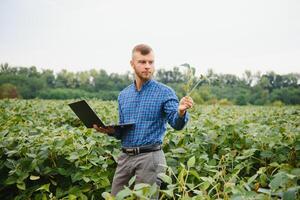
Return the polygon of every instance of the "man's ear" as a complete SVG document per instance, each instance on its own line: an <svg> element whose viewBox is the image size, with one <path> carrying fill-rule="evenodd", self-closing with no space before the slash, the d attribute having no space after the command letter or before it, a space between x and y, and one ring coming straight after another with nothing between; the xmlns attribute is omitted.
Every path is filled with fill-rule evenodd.
<svg viewBox="0 0 300 200"><path fill-rule="evenodd" d="M134 63L132 59L130 62L131 67L134 69Z"/></svg>

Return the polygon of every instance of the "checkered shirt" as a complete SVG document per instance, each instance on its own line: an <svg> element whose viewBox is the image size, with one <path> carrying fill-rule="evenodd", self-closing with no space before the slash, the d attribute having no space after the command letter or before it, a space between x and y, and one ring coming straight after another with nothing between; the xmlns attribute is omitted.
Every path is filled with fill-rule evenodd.
<svg viewBox="0 0 300 200"><path fill-rule="evenodd" d="M135 83L133 83L120 92L118 99L119 113L119 123L135 123L134 127L126 131L117 131L115 135L116 138L121 139L122 147L136 147L153 144L162 144L164 134L166 130L166 123L168 122L174 129L179 130L183 128L189 119L187 111L183 117L178 116L178 99L173 90L167 86L154 80L150 80L144 83L140 91L136 90Z"/></svg>

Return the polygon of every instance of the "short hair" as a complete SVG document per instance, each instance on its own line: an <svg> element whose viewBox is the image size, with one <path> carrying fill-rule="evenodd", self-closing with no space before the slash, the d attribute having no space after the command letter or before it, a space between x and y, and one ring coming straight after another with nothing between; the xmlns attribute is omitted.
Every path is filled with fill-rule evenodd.
<svg viewBox="0 0 300 200"><path fill-rule="evenodd" d="M148 45L144 44L141 44L137 45L133 48L132 53L132 57L135 52L139 52L143 55L147 55L151 52L153 51L151 47Z"/></svg>

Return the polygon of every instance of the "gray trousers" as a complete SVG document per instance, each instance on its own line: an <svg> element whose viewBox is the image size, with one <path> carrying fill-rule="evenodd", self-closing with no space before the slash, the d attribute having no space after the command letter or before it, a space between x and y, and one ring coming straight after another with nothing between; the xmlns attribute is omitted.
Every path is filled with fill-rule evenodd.
<svg viewBox="0 0 300 200"><path fill-rule="evenodd" d="M116 196L117 193L124 188L125 185L128 185L129 180L136 174L135 184L142 183L147 183L151 185L155 183L159 186L161 185L161 181L156 177L160 173L165 172L165 167L160 165L166 165L166 161L165 156L162 150L144 153L136 155L128 155L122 152L117 161L117 166L112 185L112 195Z"/></svg>

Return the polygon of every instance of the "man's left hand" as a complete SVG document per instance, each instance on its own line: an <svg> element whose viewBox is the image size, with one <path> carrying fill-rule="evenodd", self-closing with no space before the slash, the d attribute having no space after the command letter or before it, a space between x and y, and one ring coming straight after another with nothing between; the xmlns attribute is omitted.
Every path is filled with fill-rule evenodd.
<svg viewBox="0 0 300 200"><path fill-rule="evenodd" d="M181 100L180 100L178 108L178 112L180 117L184 116L185 113L187 109L192 108L192 107L194 103L192 98L188 96L183 97Z"/></svg>

